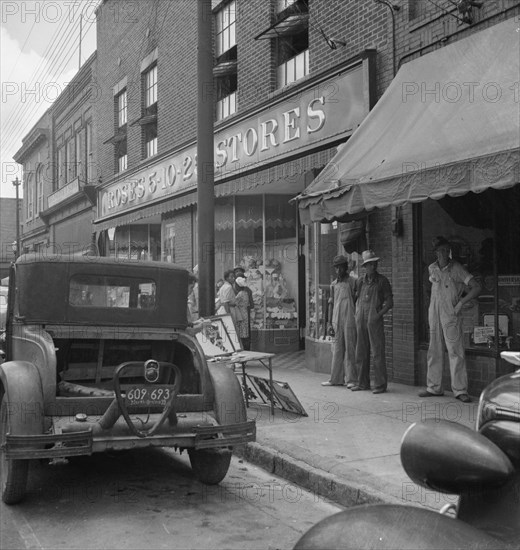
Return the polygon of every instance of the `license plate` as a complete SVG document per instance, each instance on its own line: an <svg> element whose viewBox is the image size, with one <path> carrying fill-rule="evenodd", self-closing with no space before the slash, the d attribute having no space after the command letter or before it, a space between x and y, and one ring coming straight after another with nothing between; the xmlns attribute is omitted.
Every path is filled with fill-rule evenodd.
<svg viewBox="0 0 520 550"><path fill-rule="evenodd" d="M125 402L127 406L148 407L152 407L156 406L160 407L164 407L173 394L173 386L169 385L154 385L150 386L134 386L126 389L125 396Z"/></svg>

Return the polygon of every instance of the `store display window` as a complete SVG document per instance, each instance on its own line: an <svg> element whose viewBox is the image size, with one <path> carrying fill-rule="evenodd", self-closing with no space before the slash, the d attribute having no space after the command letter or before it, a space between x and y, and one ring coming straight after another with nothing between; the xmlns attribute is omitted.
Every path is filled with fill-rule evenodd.
<svg viewBox="0 0 520 550"><path fill-rule="evenodd" d="M161 228L160 224L134 224L136 225L120 226L113 231L108 231L108 244L109 256L125 259L144 260L150 260L157 261L161 259Z"/></svg>
<svg viewBox="0 0 520 550"><path fill-rule="evenodd" d="M364 229L364 221L355 224L355 229L350 225L336 222L330 223L317 223L307 226L307 254L308 258L306 278L307 290L307 311L306 338L329 342L333 339L330 322L332 318L332 313L330 301L331 295L331 284L337 275L332 264L335 255L343 255L349 258L349 275L354 278L359 278L359 252L366 248Z"/></svg>
<svg viewBox="0 0 520 550"><path fill-rule="evenodd" d="M162 252L162 260L167 262L174 263L176 262L176 230L174 221L169 221L164 224L163 229L163 236L162 243L163 241Z"/></svg>
<svg viewBox="0 0 520 550"><path fill-rule="evenodd" d="M308 291L307 296L307 337L323 340L330 340L331 336L327 334L327 321L329 313L330 286L335 274L332 267L332 261L335 255L340 254L338 223L328 224L313 224L307 227L308 235L307 240L308 244L307 285Z"/></svg>
<svg viewBox="0 0 520 550"><path fill-rule="evenodd" d="M431 243L434 236L443 235L452 245L453 257L465 266L480 284L482 288L480 295L466 304L462 311L463 319L463 334L466 350L476 354L493 355L506 349L520 350L520 231L517 215L520 207L520 185L513 188L504 190L489 190L480 194L469 193L461 197L447 197L438 201L428 200L421 205L421 256L422 266L420 280L421 317L420 321L421 341L428 343L428 311L431 285L428 280L428 265L435 261Z"/></svg>
<svg viewBox="0 0 520 550"><path fill-rule="evenodd" d="M245 271L247 285L252 291L254 306L251 312L251 330L277 330L298 329L298 255L296 206L289 201L293 196L277 195L252 195L226 198L218 201L215 210L215 280L219 280L227 269L242 266Z"/></svg>

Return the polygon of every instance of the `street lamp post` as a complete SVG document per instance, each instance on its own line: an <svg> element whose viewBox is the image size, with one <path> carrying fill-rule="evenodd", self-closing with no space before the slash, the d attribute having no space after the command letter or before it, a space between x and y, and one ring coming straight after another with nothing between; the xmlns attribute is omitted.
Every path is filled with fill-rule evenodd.
<svg viewBox="0 0 520 550"><path fill-rule="evenodd" d="M20 257L20 235L19 212L19 188L21 181L17 178L11 183L15 186L16 194L16 258Z"/></svg>

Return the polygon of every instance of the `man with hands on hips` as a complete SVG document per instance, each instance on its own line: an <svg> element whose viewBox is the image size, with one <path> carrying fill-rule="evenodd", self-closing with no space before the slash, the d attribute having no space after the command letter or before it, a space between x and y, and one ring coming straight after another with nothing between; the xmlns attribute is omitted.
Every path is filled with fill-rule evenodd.
<svg viewBox="0 0 520 550"><path fill-rule="evenodd" d="M469 403L471 399L468 394L468 386L462 325L462 317L460 313L465 303L477 297L481 290L480 286L471 274L458 262L451 258L451 247L449 241L441 236L433 238L433 245L437 260L429 266L429 279L432 284L429 312L429 321L430 339L427 357L427 389L419 393L419 397L443 396L442 380L444 357L443 340L448 351L452 390L456 398L465 403Z"/></svg>

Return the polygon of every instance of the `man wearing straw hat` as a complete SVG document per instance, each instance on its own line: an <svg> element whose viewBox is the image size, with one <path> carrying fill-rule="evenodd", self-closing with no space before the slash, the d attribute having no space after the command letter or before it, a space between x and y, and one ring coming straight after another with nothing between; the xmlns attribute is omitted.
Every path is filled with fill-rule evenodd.
<svg viewBox="0 0 520 550"><path fill-rule="evenodd" d="M370 357L371 351L373 356L374 383L373 394L385 393L387 389L387 375L385 353L384 321L383 317L393 306L393 296L390 283L386 277L377 272L377 268L379 259L372 250L367 250L362 253L362 265L366 271L365 275L359 278L357 282L356 322L357 331L356 364L358 375L357 383L351 391L370 390Z"/></svg>

